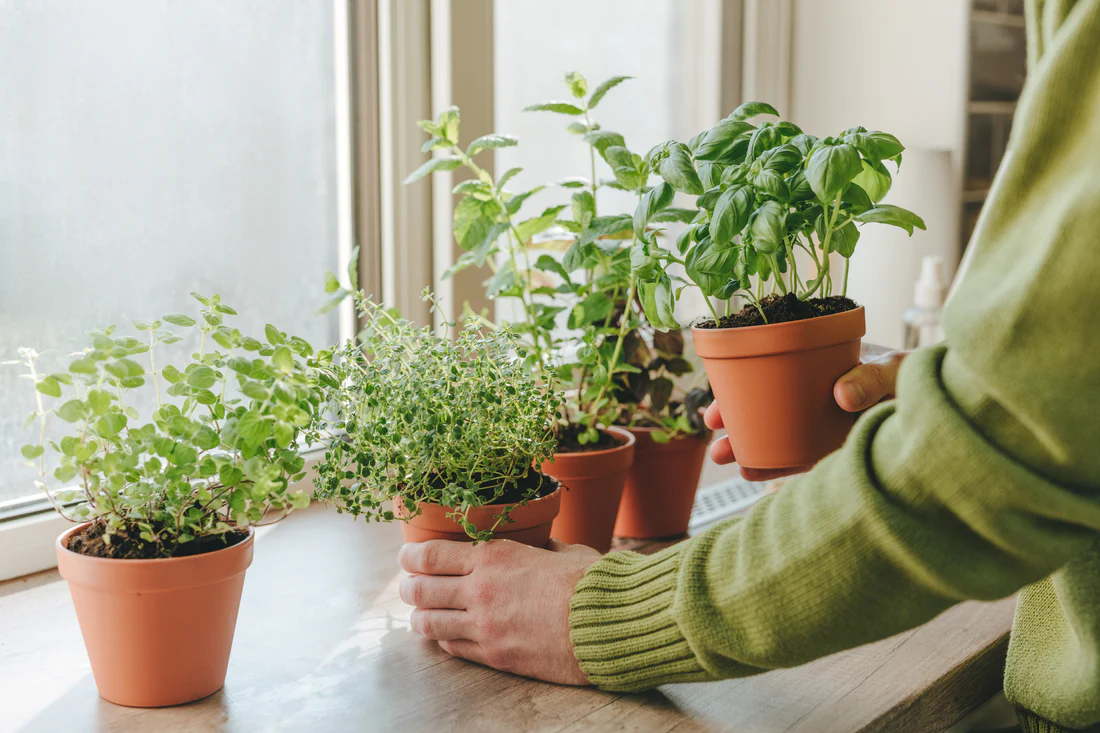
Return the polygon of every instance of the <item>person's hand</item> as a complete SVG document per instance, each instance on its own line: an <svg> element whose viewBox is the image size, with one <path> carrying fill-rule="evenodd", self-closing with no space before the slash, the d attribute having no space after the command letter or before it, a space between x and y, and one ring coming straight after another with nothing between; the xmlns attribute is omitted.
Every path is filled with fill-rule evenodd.
<svg viewBox="0 0 1100 733"><path fill-rule="evenodd" d="M897 372L907 352L889 352L859 365L839 378L834 385L834 399L841 408L849 412L859 412L894 396ZM749 481L767 481L807 470L809 466L785 469L767 470L741 468L741 475ZM714 440L709 449L710 459L721 465L734 463L736 459L728 439L724 436ZM704 414L705 425L712 430L719 430L724 426L716 401L708 406Z"/></svg>
<svg viewBox="0 0 1100 733"><path fill-rule="evenodd" d="M556 683L575 685L589 685L573 653L569 625L569 605L576 585L590 565L602 556L596 550L580 545L568 545L552 539L547 551L503 539L477 544L439 540L404 545L398 554L401 567L411 575L400 580L399 597L415 608L410 618L413 631L436 641L449 654L504 671Z"/></svg>

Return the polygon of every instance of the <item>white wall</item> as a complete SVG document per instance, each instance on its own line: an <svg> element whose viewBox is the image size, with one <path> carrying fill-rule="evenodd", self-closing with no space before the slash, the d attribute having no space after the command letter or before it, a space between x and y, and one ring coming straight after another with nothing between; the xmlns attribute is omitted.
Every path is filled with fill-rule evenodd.
<svg viewBox="0 0 1100 733"><path fill-rule="evenodd" d="M948 0L795 0L792 34L790 110L780 110L808 132L820 136L836 134L850 126L861 125L895 134L907 147L902 167L887 202L912 209L924 218L929 228L908 239L902 230L870 225L864 228L850 276L849 294L868 308L868 340L890 346L900 346L901 318L910 298L922 254L944 255L948 277L954 274L960 251L959 196L963 158L967 65L968 1Z"/></svg>

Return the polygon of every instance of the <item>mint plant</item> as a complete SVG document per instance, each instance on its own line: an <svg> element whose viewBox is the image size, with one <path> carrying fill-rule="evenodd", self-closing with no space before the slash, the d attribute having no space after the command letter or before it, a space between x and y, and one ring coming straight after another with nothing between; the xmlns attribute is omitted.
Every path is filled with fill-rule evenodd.
<svg viewBox="0 0 1100 733"><path fill-rule="evenodd" d="M886 161L900 167L904 147L892 134L852 127L837 136L817 139L789 121L766 121L754 126L749 120L763 114L779 117L772 105L748 101L712 128L684 143L671 141L651 149L645 160L673 190L696 196L697 213L670 250L659 246L653 232L644 229L663 208L664 198L640 204L635 215L637 242L632 259L635 276L640 280L645 312L650 322L659 329L679 328L672 310L685 285L670 272L673 265L682 265L690 282L706 295L716 327L723 320L711 300L725 301L724 314L729 316L734 295L744 297L767 320L761 301L768 293L792 294L802 301L833 295L835 286L829 255L837 253L846 261L839 294L846 295L849 264L860 236L860 224L879 223L900 227L912 235L913 228L926 228L920 217L900 207L880 203L893 181ZM814 272L799 272L795 253L801 249L813 263Z"/></svg>
<svg viewBox="0 0 1100 733"><path fill-rule="evenodd" d="M173 557L217 549L250 525L270 524L309 504L309 493L289 488L305 476L300 443L316 439L316 421L328 388L334 387L330 351L315 352L307 342L266 325L264 341L245 335L223 321L237 312L218 297L191 293L201 306L198 319L173 313L155 321L132 323L138 335L119 335L114 326L91 332L91 344L75 355L65 371L43 371L37 350L20 348L20 360L35 391L36 408L27 421L38 425L38 441L22 447L22 455L40 476L36 483L63 517L74 522L91 522L91 527L74 540L85 553L113 557ZM180 368L169 363L170 347L184 339L168 326L198 332L200 346ZM132 404L135 390L154 391L158 405L144 421ZM66 434L57 441L47 439L47 422L57 419L67 424ZM63 488L54 492L51 481Z"/></svg>
<svg viewBox="0 0 1100 733"><path fill-rule="evenodd" d="M421 503L434 503L452 510L449 515L476 541L488 540L515 506L550 492L557 486L535 467L551 458L556 448L554 421L563 400L551 377L540 383L525 364L527 349L509 328L488 329L476 318L468 319L454 341L446 337L447 322L441 332L415 325L374 303L361 291L353 294L364 328L355 342L349 341L339 350L336 371L339 386L332 391L335 413L324 429L343 438L332 440L317 471L315 496L335 505L341 511L376 521L408 520L421 512ZM476 527L468 518L473 507L507 502L491 527ZM394 512L394 499L405 509L402 516ZM432 299L432 312L439 307Z"/></svg>
<svg viewBox="0 0 1100 733"><path fill-rule="evenodd" d="M629 262L635 232L634 215L627 213L600 215L596 202L601 186L635 193L641 202L662 203L652 217L654 222L690 219L695 212L671 208L672 188L662 182L654 191L648 184L652 170L641 156L627 148L623 135L603 128L591 116L606 93L630 77L619 76L606 80L589 93L586 78L573 71L564 78L574 101L545 101L526 110L551 112L572 118L567 130L580 136L588 147L590 167L588 178L572 178L522 191L511 191L505 186L522 169L513 167L495 179L473 161L483 151L519 144L514 136L495 134L476 139L463 150L459 143L459 111L452 107L434 121L420 121L420 126L431 135L423 150L444 150L446 154L429 160L408 177L408 183L434 171L466 167L475 177L457 184L453 192L463 196L455 209L454 234L464 253L447 276L471 266L488 267L493 275L484 283L490 299L515 298L522 302L524 320L511 326L528 343L528 364L539 376L554 372L566 387L568 396L561 428L563 440L584 445L599 441L598 425L611 423L615 416L614 382L637 369L621 359L624 336L641 324L636 306L638 285ZM534 239L555 226L569 231L574 240L561 260L546 252L534 258ZM521 207L526 200L546 189L572 191L569 202L548 207L536 216L516 221ZM613 179L597 179L597 157L610 167ZM564 320L569 336L556 336L559 320ZM543 284L547 273L557 277L558 285Z"/></svg>

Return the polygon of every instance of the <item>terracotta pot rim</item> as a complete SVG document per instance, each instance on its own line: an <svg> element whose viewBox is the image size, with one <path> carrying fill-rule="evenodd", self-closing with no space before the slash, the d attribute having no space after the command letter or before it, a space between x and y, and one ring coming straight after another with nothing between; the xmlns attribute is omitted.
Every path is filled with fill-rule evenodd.
<svg viewBox="0 0 1100 733"><path fill-rule="evenodd" d="M164 568L175 567L232 550L243 549L254 542L256 534L252 525L246 528L248 536L242 541L215 551L186 556L165 558L104 558L87 555L69 550L67 546L68 539L77 532L91 525L90 520L77 525L61 533L55 542L56 548L69 556L80 558L79 562L85 562L102 567L120 563L130 566L140 563L145 564L149 567L160 567Z"/></svg>
<svg viewBox="0 0 1100 733"><path fill-rule="evenodd" d="M862 338L866 331L865 306L859 306L851 310L807 319L739 328L704 329L692 326L692 334L696 352L703 359L747 358L817 350Z"/></svg>
<svg viewBox="0 0 1100 733"><path fill-rule="evenodd" d="M624 438L626 441L614 447L596 451L556 451L554 455L585 457L599 457L626 450L632 447L636 443L636 438L628 429L617 426L611 426L599 429L600 431L614 434Z"/></svg>
<svg viewBox="0 0 1100 733"><path fill-rule="evenodd" d="M562 490L562 485L560 481L549 476L545 476L556 482L557 486L553 492L527 501L526 507L551 499ZM520 502L506 502L504 503L477 505L470 510L504 508L510 506L520 506ZM432 502L419 502L420 505L425 506L437 507L447 510L455 510L454 506L445 506ZM394 501L398 501L397 496ZM412 517L413 520L418 517Z"/></svg>

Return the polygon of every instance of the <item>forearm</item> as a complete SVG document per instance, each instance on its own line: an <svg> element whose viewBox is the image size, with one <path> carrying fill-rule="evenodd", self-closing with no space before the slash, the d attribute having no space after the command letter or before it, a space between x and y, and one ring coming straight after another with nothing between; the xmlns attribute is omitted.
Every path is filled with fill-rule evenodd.
<svg viewBox="0 0 1100 733"><path fill-rule="evenodd" d="M745 519L722 525L651 559L612 556L594 565L576 590L572 620L575 652L593 682L614 689L638 689L666 682L742 675L793 665L885 637L922 623L959 600L1000 598L1052 571L1094 540L1100 527L1100 508L1094 495L1072 490L1021 466L1013 457L990 444L955 404L941 378L942 350L915 353L902 371L899 404L880 407L863 417L845 447L753 509ZM690 649L694 665L683 656Z"/></svg>

